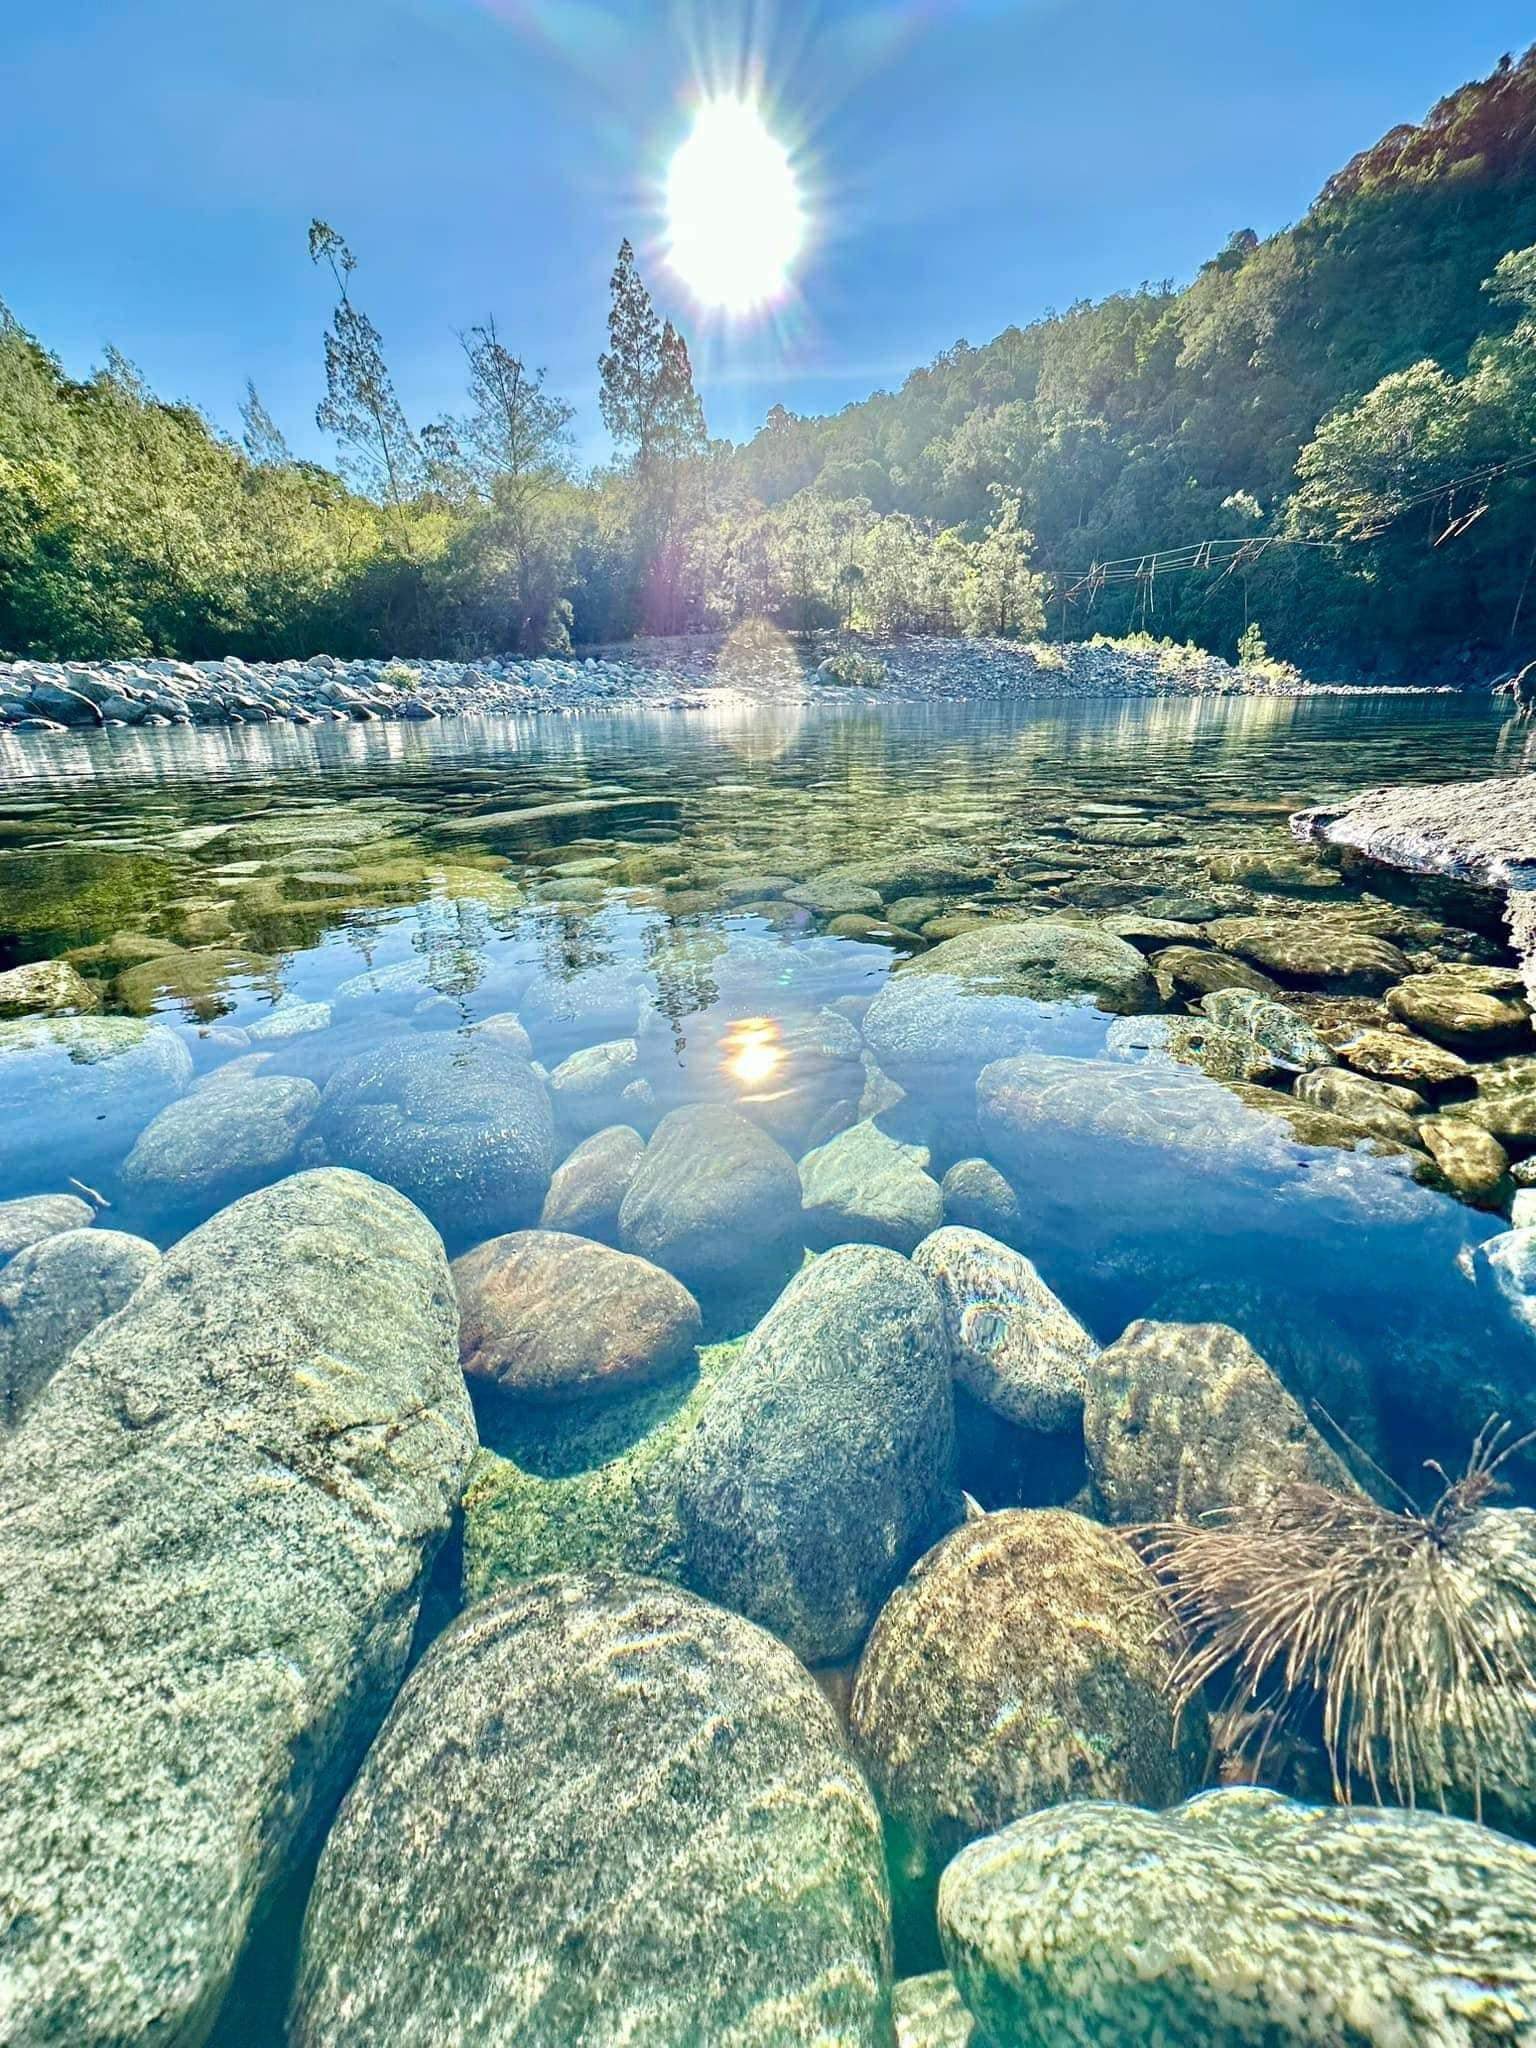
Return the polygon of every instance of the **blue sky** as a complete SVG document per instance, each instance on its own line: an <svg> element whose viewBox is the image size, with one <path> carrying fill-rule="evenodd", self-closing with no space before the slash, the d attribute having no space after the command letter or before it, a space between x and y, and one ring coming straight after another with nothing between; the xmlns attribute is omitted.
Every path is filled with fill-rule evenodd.
<svg viewBox="0 0 1536 2048"><path fill-rule="evenodd" d="M76 373L115 341L165 396L190 399L231 428L248 375L301 453L331 455L314 424L329 290L304 253L306 224L318 212L346 234L360 259L353 293L382 329L399 392L418 423L459 404L458 330L494 310L502 332L578 406L584 455L604 451L594 394L613 254L622 234L634 238L656 297L690 334L712 431L745 437L776 399L800 411L829 411L901 377L961 335L975 343L1045 310L1150 278L1184 279L1238 226L1270 231L1300 214L1331 169L1536 32L1528 0L1185 0L1169 8L1122 0L507 0L10 0L0 68L7 117L0 127L0 296ZM770 319L730 330L697 317L660 262L659 183L699 86L737 83L746 51L803 172L817 224L794 299Z"/></svg>

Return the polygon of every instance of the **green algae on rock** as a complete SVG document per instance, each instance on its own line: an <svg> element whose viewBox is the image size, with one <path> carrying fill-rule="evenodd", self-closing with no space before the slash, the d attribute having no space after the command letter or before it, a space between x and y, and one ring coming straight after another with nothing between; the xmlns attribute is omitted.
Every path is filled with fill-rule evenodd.
<svg viewBox="0 0 1536 2048"><path fill-rule="evenodd" d="M397 2048L473 2040L487 2048L652 2047L790 2048L812 2040L849 2048L885 2048L891 2037L889 1911L877 1811L847 1754L833 1711L794 1656L765 1632L679 1589L628 1575L552 1576L514 1587L467 1613L433 1646L404 1689L349 1795L326 1846L307 1913L293 2031L296 2048L355 2048L387 2038Z"/></svg>
<svg viewBox="0 0 1536 2048"><path fill-rule="evenodd" d="M678 1507L684 1447L715 1386L741 1348L741 1340L700 1349L696 1372L634 1390L554 1407L529 1404L499 1411L487 1424L488 1445L476 1456L464 1494L463 1589L466 1601L476 1601L506 1583L561 1570L614 1569L674 1580L684 1577L684 1538Z"/></svg>
<svg viewBox="0 0 1536 2048"><path fill-rule="evenodd" d="M1082 1802L1029 1816L963 1851L943 1874L938 1907L945 1952L964 1998L987 2038L1002 2043L1050 2041L1054 2048L1105 2048L1109 2042L1190 2041L1212 2048L1511 2048L1536 2036L1536 1851L1474 1824L1424 1812L1306 1807L1263 1789L1214 1791L1162 1815L1108 1803Z"/></svg>

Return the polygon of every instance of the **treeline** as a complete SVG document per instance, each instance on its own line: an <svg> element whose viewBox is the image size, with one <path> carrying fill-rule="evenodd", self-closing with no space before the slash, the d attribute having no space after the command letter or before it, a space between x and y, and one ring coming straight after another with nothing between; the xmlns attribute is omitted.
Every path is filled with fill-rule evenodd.
<svg viewBox="0 0 1536 2048"><path fill-rule="evenodd" d="M452 419L413 423L401 405L346 242L316 221L309 254L334 294L317 419L338 444L338 473L295 458L252 389L237 444L188 407L160 402L118 354L80 383L0 309L0 650L56 656L526 651L767 618L787 628L1004 633L1148 630L1360 673L1407 673L1461 659L1477 674L1536 655L1536 50L1442 101L1423 124L1396 130L1337 174L1298 225L1265 241L1242 232L1184 290L1146 286L944 354L893 392L812 420L777 409L745 448L709 439L684 339L657 314L626 243L613 278L608 343L597 364L612 463L577 476L567 406L489 319L464 333L465 410ZM1213 539L1255 544L1195 574L1085 577L1092 565Z"/></svg>

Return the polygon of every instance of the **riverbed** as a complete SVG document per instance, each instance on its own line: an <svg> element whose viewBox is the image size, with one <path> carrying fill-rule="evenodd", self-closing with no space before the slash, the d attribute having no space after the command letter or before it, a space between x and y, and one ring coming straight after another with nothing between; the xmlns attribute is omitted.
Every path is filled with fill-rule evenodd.
<svg viewBox="0 0 1536 2048"><path fill-rule="evenodd" d="M749 1619L813 1670L840 1714L882 1607L910 1567L967 1514L1065 1513L1099 1528L1184 1512L1112 1471L1083 1381L1132 1323L1217 1326L1246 1340L1316 1470L1422 1494L1427 1458L1458 1468L1490 1414L1536 1424L1533 1328L1489 1272L1536 1147L1510 1100L1536 1102L1536 1040L1500 919L1339 868L1291 833L1291 816L1378 785L1523 773L1522 737L1481 704L1451 697L1176 696L1139 700L892 704L731 699L585 715L0 735L0 977L53 962L41 1009L0 1023L0 1222L36 1196L68 1203L0 1272L67 1232L134 1244L90 1265L92 1300L13 1298L7 1433L42 1445L83 1355L132 1423L132 1367L113 1365L112 1337L206 1228L244 1257L276 1190L362 1174L407 1198L356 1267L452 1259L453 1284L423 1284L441 1318L456 1287L465 1373L429 1397L458 1446L436 1476L416 1561L390 1594L405 1630L346 1731L303 1732L330 1756L277 1830L254 1793L233 1915L209 1947L234 1953L279 1890L214 2038L228 2047L278 2039L316 1846L401 1680L459 1611L551 1572L634 1571ZM910 1310L890 1302L930 1268L965 1327L966 1366L910 1443L905 1410L880 1422L890 1457L836 1446L837 1402L762 1473L731 1401L763 1400L760 1432L789 1426L739 1375L763 1326L821 1287L826 1325L856 1330L866 1299L896 1356ZM345 1872L323 1899L296 2040L347 2039L324 2017L387 1970L347 1951ZM800 1497L824 1486L815 1569L760 1554L779 1480ZM898 1974L939 1962L930 1872L896 1912ZM1016 1380L987 1365L1016 1313L1055 1331ZM263 1317L261 1298L229 1312L201 1267L180 1273L210 1331ZM294 1223L294 1259L325 1259L331 1212ZM331 1393L336 1430L374 1426L365 1397ZM195 1960L193 2001L223 1998L228 1964ZM132 1598L153 1603L156 1539L146 1541ZM279 1236L263 1252L276 1301L288 1285ZM166 1683L190 1684L189 1622ZM318 1356L339 1342L317 1310L308 1339ZM58 1796L89 1805L87 1768ZM211 1787L237 1766L206 1748ZM204 1402L229 1399L214 1357ZM194 1598L172 1561L166 1600ZM1528 1464L1503 1475L1535 1502ZM155 1739L130 1710L127 1746Z"/></svg>

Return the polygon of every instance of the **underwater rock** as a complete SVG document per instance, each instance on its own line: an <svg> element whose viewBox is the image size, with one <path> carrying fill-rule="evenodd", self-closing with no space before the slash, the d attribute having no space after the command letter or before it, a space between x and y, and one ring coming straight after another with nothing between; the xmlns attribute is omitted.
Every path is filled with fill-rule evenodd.
<svg viewBox="0 0 1536 2048"><path fill-rule="evenodd" d="M17 2038L111 2048L204 2040L258 1902L353 1772L405 1666L426 1563L448 1525L475 1435L458 1361L451 1280L436 1232L398 1194L352 1173L301 1174L227 1208L177 1244L125 1308L77 1345L0 1452L7 1621L0 1643L0 1862L12 1911L0 1962L0 2003Z"/></svg>
<svg viewBox="0 0 1536 2048"><path fill-rule="evenodd" d="M627 1388L674 1373L691 1359L701 1325L698 1303L674 1277L646 1261L575 1235L540 1229L496 1237L455 1261L452 1269L461 1311L460 1357L467 1377L490 1382L506 1393L554 1401Z"/></svg>
<svg viewBox="0 0 1536 2048"><path fill-rule="evenodd" d="M216 1205L281 1176L295 1161L300 1143L320 1106L320 1091L308 1080L290 1077L242 1077L225 1080L221 1074L210 1086L199 1088L161 1111L139 1136L120 1171L123 1183L140 1194L179 1205L197 1202Z"/></svg>
<svg viewBox="0 0 1536 2048"><path fill-rule="evenodd" d="M882 914L882 900L878 891L869 886L851 881L832 872L784 891L786 900L827 918L853 914L878 915Z"/></svg>
<svg viewBox="0 0 1536 2048"><path fill-rule="evenodd" d="M1334 1040L1339 1060L1352 1068L1380 1080L1429 1089L1453 1085L1471 1078L1474 1070L1461 1055L1407 1031L1365 1026Z"/></svg>
<svg viewBox="0 0 1536 2048"><path fill-rule="evenodd" d="M623 1248L668 1269L692 1288L737 1284L745 1273L772 1271L801 1240L801 1186L796 1164L776 1141L739 1113L720 1105L700 1104L673 1110L658 1124L622 1201L618 1220Z"/></svg>
<svg viewBox="0 0 1536 2048"><path fill-rule="evenodd" d="M1501 1207L1509 1187L1509 1157L1500 1141L1463 1115L1445 1115L1420 1118L1417 1127L1418 1138L1432 1157L1437 1174L1453 1192L1475 1205Z"/></svg>
<svg viewBox="0 0 1536 2048"><path fill-rule="evenodd" d="M1344 1332L1340 1315L1327 1304L1303 1298L1296 1289L1281 1285L1267 1286L1239 1278L1211 1279L1198 1271L1172 1284L1152 1305L1147 1320L1158 1325L1221 1324L1237 1331L1281 1381L1305 1415L1313 1415L1319 1405L1347 1436L1373 1458L1383 1456L1382 1427L1374 1375L1369 1363Z"/></svg>
<svg viewBox="0 0 1536 2048"><path fill-rule="evenodd" d="M76 1345L95 1326L120 1308L161 1262L158 1248L143 1238L111 1230L76 1228L48 1236L17 1253L0 1274L0 1431L16 1427L26 1409Z"/></svg>
<svg viewBox="0 0 1536 2048"><path fill-rule="evenodd" d="M355 1167L401 1190L450 1237L477 1237L533 1222L548 1190L554 1150L553 1121L547 1090L530 1064L491 1039L437 1035L393 1041L349 1059L332 1075L323 1092L317 1128L334 1163Z"/></svg>
<svg viewBox="0 0 1536 2048"><path fill-rule="evenodd" d="M1472 1274L1480 1289L1487 1288L1514 1323L1536 1338L1536 1228L1515 1228L1486 1239L1472 1251Z"/></svg>
<svg viewBox="0 0 1536 2048"><path fill-rule="evenodd" d="M1531 1017L1519 975L1486 969L1442 967L1431 973L1414 975L1389 990L1385 999L1389 1013L1422 1035L1461 1053L1482 1054L1530 1043Z"/></svg>
<svg viewBox="0 0 1536 2048"><path fill-rule="evenodd" d="M680 1502L689 1583L781 1635L808 1663L833 1663L856 1651L888 1590L959 1510L953 1489L953 1411L941 1306L929 1282L906 1260L884 1248L852 1244L829 1251L797 1275L721 1377L688 1444Z"/></svg>
<svg viewBox="0 0 1536 2048"><path fill-rule="evenodd" d="M822 1246L850 1241L878 1243L908 1254L938 1224L943 1215L943 1198L938 1183L926 1172L931 1156L927 1147L903 1142L887 1135L872 1121L865 1119L804 1156L799 1167L807 1240Z"/></svg>
<svg viewBox="0 0 1536 2048"><path fill-rule="evenodd" d="M859 1664L849 1720L854 1748L885 1816L898 1929L916 1954L933 1948L932 1907L940 1872L957 1850L1020 1815L1070 1799L1115 1797L1159 1806L1179 1800L1198 1784L1205 1751L1203 1717L1194 1712L1177 1731L1168 1692L1178 1653L1178 1640L1150 1573L1124 1541L1102 1525L1065 1510L1010 1510L967 1522L922 1558L882 1609Z"/></svg>
<svg viewBox="0 0 1536 2048"><path fill-rule="evenodd" d="M1070 1428L1082 1415L1084 1377L1100 1351L1096 1341L1042 1280L1029 1258L979 1231L951 1226L935 1230L913 1252L913 1264L933 1283L943 1308L951 1368L956 1378L981 1402L1028 1428L1048 1432Z"/></svg>
<svg viewBox="0 0 1536 2048"><path fill-rule="evenodd" d="M1079 1802L1026 1818L964 1851L944 1874L938 1907L945 1953L979 2029L998 2043L1051 2042L1054 2048L1104 2048L1108 2042L1199 2042L1202 2048L1262 2048L1349 2043L1373 2048L1471 2048L1536 2039L1536 1851L1471 1823L1428 1812L1306 1807L1264 1789L1214 1791L1161 1815L1111 1803Z"/></svg>
<svg viewBox="0 0 1536 2048"><path fill-rule="evenodd" d="M1150 956L1159 989L1166 997L1193 1003L1213 992L1235 989L1274 998L1281 994L1276 981L1230 952L1181 945L1167 947Z"/></svg>
<svg viewBox="0 0 1536 2048"><path fill-rule="evenodd" d="M1476 1094L1470 1102L1458 1105L1458 1112L1498 1138L1524 1144L1536 1141L1536 1058L1511 1058L1476 1068Z"/></svg>
<svg viewBox="0 0 1536 2048"><path fill-rule="evenodd" d="M327 1029L331 1023L332 1011L330 1003L322 1001L306 1001L285 997L266 1015L248 1026L251 1039L263 1042L279 1041Z"/></svg>
<svg viewBox="0 0 1536 2048"><path fill-rule="evenodd" d="M1128 1015L1156 1009L1156 989L1146 963L1136 949L1098 925L1051 919L1028 919L1017 922L997 922L945 942L900 968L900 976L952 978L967 994L1021 997L1033 1003L1089 1004L1111 1014Z"/></svg>
<svg viewBox="0 0 1536 2048"><path fill-rule="evenodd" d="M1237 883L1256 890L1303 894L1332 894L1338 886L1336 873L1309 854L1271 851L1263 848L1247 848L1209 854L1206 860L1207 871L1216 883Z"/></svg>
<svg viewBox="0 0 1536 2048"><path fill-rule="evenodd" d="M1251 962L1281 982L1373 992L1403 979L1410 971L1410 963L1398 948L1354 924L1321 913L1298 916L1261 914L1215 920L1206 929L1215 943Z"/></svg>
<svg viewBox="0 0 1536 2048"><path fill-rule="evenodd" d="M939 845L876 854L820 871L812 880L817 884L839 883L872 889L881 897L890 901L906 896L973 888L986 879L983 859L958 848Z"/></svg>
<svg viewBox="0 0 1536 2048"><path fill-rule="evenodd" d="M983 2048L973 2018L960 1997L951 1973L946 1970L898 1980L893 1990L893 2014L896 2032L896 2048Z"/></svg>
<svg viewBox="0 0 1536 2048"><path fill-rule="evenodd" d="M1336 1066L1308 1071L1298 1076L1293 1087L1296 1100L1346 1120L1361 1130L1395 1144L1421 1150L1422 1141L1413 1111L1424 1108L1423 1097L1399 1084L1386 1083Z"/></svg>
<svg viewBox="0 0 1536 2048"><path fill-rule="evenodd" d="M544 1055L636 1035L643 1013L651 1010L650 986L643 968L636 962L624 961L588 967L564 980L550 974L534 981L523 994L518 1004L518 1017Z"/></svg>
<svg viewBox="0 0 1536 2048"><path fill-rule="evenodd" d="M1140 1320L1100 1354L1088 1379L1084 1405L1084 1437L1095 1488L1110 1521L1123 1524L1196 1519L1213 1510L1243 1506L1263 1499L1279 1485L1302 1480L1353 1492L1353 1481L1285 1387L1243 1336L1220 1323L1182 1324Z"/></svg>
<svg viewBox="0 0 1536 2048"><path fill-rule="evenodd" d="M592 1135L574 1148L554 1171L539 1219L540 1229L565 1231L607 1243L617 1242L621 1204L645 1151L645 1138L631 1125L615 1124Z"/></svg>
<svg viewBox="0 0 1536 2048"><path fill-rule="evenodd" d="M624 1092L638 1076L639 1046L633 1037L586 1047L568 1056L551 1074L549 1088L558 1124L573 1134L583 1138L619 1121L628 1106Z"/></svg>
<svg viewBox="0 0 1536 2048"><path fill-rule="evenodd" d="M92 1205L76 1195L53 1194L17 1198L0 1202L0 1267L28 1247L58 1233L86 1228L94 1222L96 1213Z"/></svg>
<svg viewBox="0 0 1536 2048"><path fill-rule="evenodd" d="M293 2032L296 2048L439 2048L449 2040L512 2048L723 2045L771 2048L812 2040L879 2048L890 2040L889 1912L878 1815L848 1756L832 1709L790 1652L761 1630L678 1589L627 1575L552 1576L513 1588L462 1616L430 1650L399 1698L331 1830L307 1911Z"/></svg>
<svg viewBox="0 0 1536 2048"><path fill-rule="evenodd" d="M469 1036L483 1037L524 1058L531 1059L533 1055L532 1041L515 1011L495 1012L470 1027Z"/></svg>
<svg viewBox="0 0 1536 2048"><path fill-rule="evenodd" d="M1259 1081L1275 1072L1274 1061L1245 1033L1233 1033L1201 1016L1154 1016L1118 1019L1109 1027L1104 1049L1110 1057L1161 1066L1176 1065L1199 1070L1215 1081Z"/></svg>
<svg viewBox="0 0 1536 2048"><path fill-rule="evenodd" d="M1021 1228L1023 1220L1018 1198L1009 1182L989 1160L969 1157L952 1165L941 1182L946 1224L979 1231L1008 1243Z"/></svg>
<svg viewBox="0 0 1536 2048"><path fill-rule="evenodd" d="M98 995L73 966L64 960L50 959L35 962L0 972L0 1017L8 1018L43 1013L88 1012L100 1007Z"/></svg>
<svg viewBox="0 0 1536 2048"><path fill-rule="evenodd" d="M133 1017L24 1019L0 1023L0 1172L14 1184L40 1175L57 1176L64 1158L70 1173L82 1176L120 1159L142 1127L189 1085L194 1070L191 1054L170 1029Z"/></svg>
<svg viewBox="0 0 1536 2048"><path fill-rule="evenodd" d="M1301 1013L1288 1005L1245 990L1228 988L1207 993L1200 1001L1200 1010L1224 1031L1247 1036L1277 1071L1302 1071L1324 1068L1336 1063L1334 1053Z"/></svg>

